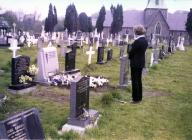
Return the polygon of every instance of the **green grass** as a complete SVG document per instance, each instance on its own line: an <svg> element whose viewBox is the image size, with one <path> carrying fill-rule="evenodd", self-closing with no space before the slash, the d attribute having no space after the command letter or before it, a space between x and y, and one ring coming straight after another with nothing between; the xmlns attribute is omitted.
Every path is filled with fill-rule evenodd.
<svg viewBox="0 0 192 140"><path fill-rule="evenodd" d="M150 68L148 74L143 77L144 99L142 103L138 105L133 105L128 103L124 104L117 101L118 100L130 101L131 97L131 88L123 89L112 89L105 92L97 92L91 91L90 102L90 107L99 111L101 115L98 125L96 128L87 131L83 137L71 132L59 136L58 131L67 120L69 113L69 102L64 100L63 102L48 98L36 96L40 92L44 92L48 91L54 94L54 98L69 97L69 90L57 88L58 87L44 87L38 86L36 94L30 94L22 96L18 95L12 95L6 92L7 87L10 82L10 69L11 51L0 48L0 69L5 69L5 74L0 77L0 93L4 93L8 95L9 99L4 110L0 109L0 118L1 120L14 113L28 108L35 107L40 110L40 115L46 137L46 139L61 139L104 140L117 140L121 139L136 140L192 140L192 85L192 60L191 62L192 54L192 48L188 48L187 52L176 52L175 54L164 60L154 67ZM113 60L103 65L96 65L96 59L97 55L93 56L91 65L87 66L87 56L82 50L78 50L77 57L76 68L79 68L83 74L92 75L102 75L110 80L110 84L114 86L118 85L119 79L119 49L113 46ZM20 54L30 56L33 64L34 63L37 55L37 48L25 48L17 52ZM59 56L60 69L64 71L64 58ZM148 50L148 63L150 60L150 50Z"/></svg>

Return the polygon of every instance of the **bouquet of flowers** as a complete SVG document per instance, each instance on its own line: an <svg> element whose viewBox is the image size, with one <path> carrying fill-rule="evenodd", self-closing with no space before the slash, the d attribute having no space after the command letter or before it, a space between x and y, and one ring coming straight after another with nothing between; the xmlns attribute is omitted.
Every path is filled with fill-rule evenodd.
<svg viewBox="0 0 192 140"><path fill-rule="evenodd" d="M29 65L28 72L31 76L32 75L36 75L38 73L38 69L34 64L30 66Z"/></svg>
<svg viewBox="0 0 192 140"><path fill-rule="evenodd" d="M19 78L19 83L24 84L28 84L26 83L32 82L32 78L30 76L26 75L21 75Z"/></svg>
<svg viewBox="0 0 192 140"><path fill-rule="evenodd" d="M93 88L101 87L108 84L109 82L109 80L101 76L96 77L90 76L90 80L89 84L91 84L89 86Z"/></svg>

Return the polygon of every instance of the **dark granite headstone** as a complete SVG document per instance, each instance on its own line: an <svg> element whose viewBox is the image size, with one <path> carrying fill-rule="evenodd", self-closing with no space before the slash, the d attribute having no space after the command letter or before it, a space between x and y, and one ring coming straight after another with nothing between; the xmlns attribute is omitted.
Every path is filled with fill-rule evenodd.
<svg viewBox="0 0 192 140"><path fill-rule="evenodd" d="M20 84L19 81L19 77L22 75L27 75L27 71L29 66L30 66L30 57L26 56L19 56L15 58L12 58L12 62L11 77L12 79L11 84L14 85Z"/></svg>
<svg viewBox="0 0 192 140"><path fill-rule="evenodd" d="M65 58L65 71L70 71L75 69L75 61L76 55L74 51L69 51L71 52L67 52Z"/></svg>
<svg viewBox="0 0 192 140"><path fill-rule="evenodd" d="M82 77L78 79L76 79L78 80L71 83L70 100L70 117L68 121L69 124L73 125L84 126L88 124L90 120L89 121L83 120L85 119L83 115L84 114L84 110L89 110L89 78L87 77Z"/></svg>
<svg viewBox="0 0 192 140"><path fill-rule="evenodd" d="M67 132L70 130L77 132L82 133L86 130L85 129L92 127L96 125L99 118L99 112L95 110L91 109L89 109L89 78L87 77L78 76L75 80L71 82L70 101L70 116L68 119L68 120L67 124L63 125L62 130L62 132Z"/></svg>
<svg viewBox="0 0 192 140"><path fill-rule="evenodd" d="M118 45L121 46L125 45L124 44L123 40L122 42L121 40Z"/></svg>
<svg viewBox="0 0 192 140"><path fill-rule="evenodd" d="M98 47L97 61L97 64L103 64L106 63L102 60L104 60L104 47Z"/></svg>
<svg viewBox="0 0 192 140"><path fill-rule="evenodd" d="M112 60L113 50L111 49L110 48L107 52L107 61L108 61Z"/></svg>
<svg viewBox="0 0 192 140"><path fill-rule="evenodd" d="M38 113L37 109L34 108L29 110L28 110L18 114L5 120L0 122L0 139L36 139L40 140L45 139L44 132L43 134L43 129L41 125L39 117L39 111Z"/></svg>
<svg viewBox="0 0 192 140"><path fill-rule="evenodd" d="M89 46L93 46L94 40L93 36L92 38L91 36L89 39Z"/></svg>
<svg viewBox="0 0 192 140"><path fill-rule="evenodd" d="M78 42L75 42L71 45L66 47L69 48L76 54L76 49L78 48L77 43Z"/></svg>

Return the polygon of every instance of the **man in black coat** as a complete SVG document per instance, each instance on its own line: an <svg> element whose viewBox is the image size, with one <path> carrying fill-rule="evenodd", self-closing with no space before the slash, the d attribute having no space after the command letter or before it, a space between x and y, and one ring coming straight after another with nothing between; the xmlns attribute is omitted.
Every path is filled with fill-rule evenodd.
<svg viewBox="0 0 192 140"><path fill-rule="evenodd" d="M135 40L131 46L131 48L129 52L129 56L130 62L131 71L132 89L132 103L140 103L138 102L142 101L142 69L144 68L145 64L145 53L148 46L148 43L146 39L144 33L145 35L145 30L143 26L141 25L134 27L134 32L136 37Z"/></svg>

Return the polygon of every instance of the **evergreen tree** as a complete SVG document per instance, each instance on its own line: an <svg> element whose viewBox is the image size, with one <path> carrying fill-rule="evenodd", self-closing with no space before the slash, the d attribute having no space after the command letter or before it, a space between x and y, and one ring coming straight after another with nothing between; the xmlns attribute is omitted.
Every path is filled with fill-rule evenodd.
<svg viewBox="0 0 192 140"><path fill-rule="evenodd" d="M87 13L82 12L84 13L80 13L78 20L79 18L79 29L83 32L88 32L88 18L86 14Z"/></svg>
<svg viewBox="0 0 192 140"><path fill-rule="evenodd" d="M112 24L111 22L111 27L110 31L113 35L121 31L122 30L123 22L123 10L122 5L119 5L118 3L117 7L114 7L112 4L111 8L111 12L113 19Z"/></svg>
<svg viewBox="0 0 192 140"><path fill-rule="evenodd" d="M186 30L188 33L190 37L189 42L190 40L190 44L192 44L192 9L190 9L190 12L188 14L187 21L185 25L186 25Z"/></svg>
<svg viewBox="0 0 192 140"><path fill-rule="evenodd" d="M54 27L54 17L52 4L50 2L49 8L48 17L47 22L48 20L48 28L49 32L51 32L52 34Z"/></svg>
<svg viewBox="0 0 192 140"><path fill-rule="evenodd" d="M57 15L57 11L55 5L54 7L54 27L58 22Z"/></svg>
<svg viewBox="0 0 192 140"><path fill-rule="evenodd" d="M93 31L93 28L92 21L91 17L88 17L88 31L89 33Z"/></svg>
<svg viewBox="0 0 192 140"><path fill-rule="evenodd" d="M78 19L76 8L74 4L71 4L67 7L66 12L64 23L64 28L67 28L68 32L68 33L72 33L77 31Z"/></svg>
<svg viewBox="0 0 192 140"><path fill-rule="evenodd" d="M51 3L50 3L49 7L48 16L45 21L45 27L46 27L45 31L48 32L52 33L54 31L54 27L57 23L57 12L55 7L55 5L53 9L53 7Z"/></svg>
<svg viewBox="0 0 192 140"><path fill-rule="evenodd" d="M49 32L49 31L48 18L46 18L45 21L45 26L44 24L45 29L44 27L45 32Z"/></svg>
<svg viewBox="0 0 192 140"><path fill-rule="evenodd" d="M101 33L103 30L103 24L105 20L106 10L105 12L105 7L103 6L100 10L99 15L96 22L96 27L98 32Z"/></svg>

